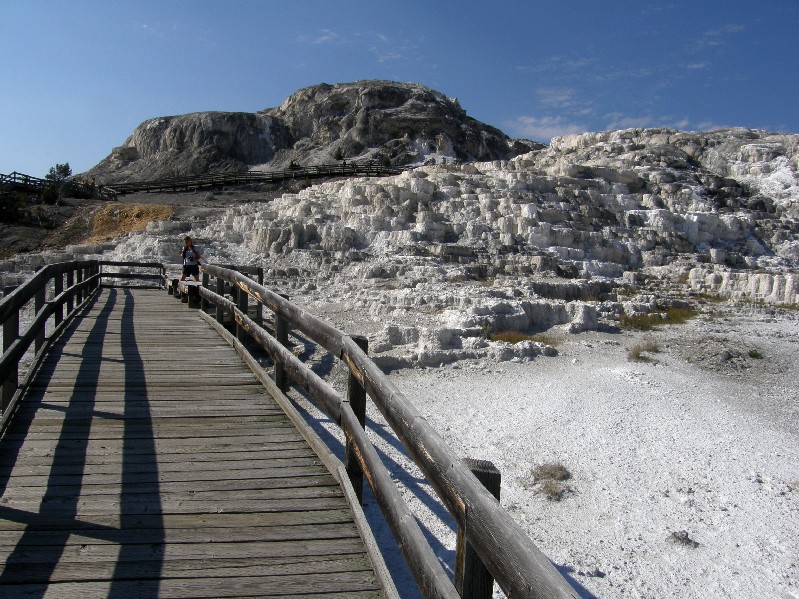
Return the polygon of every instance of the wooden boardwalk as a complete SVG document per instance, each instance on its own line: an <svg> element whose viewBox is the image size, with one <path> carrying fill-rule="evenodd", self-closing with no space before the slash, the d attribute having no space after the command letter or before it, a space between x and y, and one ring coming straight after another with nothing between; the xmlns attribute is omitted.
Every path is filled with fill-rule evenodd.
<svg viewBox="0 0 799 599"><path fill-rule="evenodd" d="M288 596L383 597L383 593L341 487L271 397L238 357L194 312L159 290L102 289L86 315L75 320L49 353L0 447L0 561L0 597L263 597Z"/></svg>

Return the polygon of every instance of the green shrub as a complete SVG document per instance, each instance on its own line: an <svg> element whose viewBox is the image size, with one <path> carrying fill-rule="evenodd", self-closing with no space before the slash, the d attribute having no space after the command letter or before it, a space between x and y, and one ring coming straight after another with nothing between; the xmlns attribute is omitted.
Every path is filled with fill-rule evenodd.
<svg viewBox="0 0 799 599"><path fill-rule="evenodd" d="M51 205L57 204L60 196L60 190L58 184L52 183L45 188L42 194L42 198L45 203Z"/></svg>
<svg viewBox="0 0 799 599"><path fill-rule="evenodd" d="M17 223L24 219L26 210L28 203L28 199L24 194L17 192L0 195L0 222L11 223Z"/></svg>

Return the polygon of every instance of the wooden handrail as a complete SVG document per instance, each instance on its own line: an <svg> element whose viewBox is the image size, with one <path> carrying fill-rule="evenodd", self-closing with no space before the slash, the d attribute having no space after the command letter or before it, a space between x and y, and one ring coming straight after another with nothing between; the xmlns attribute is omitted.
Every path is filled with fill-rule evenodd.
<svg viewBox="0 0 799 599"><path fill-rule="evenodd" d="M331 176L356 176L360 175L375 176L396 175L404 171L406 167L388 166L368 162L364 163L353 162L345 164L310 166L274 171L254 171L210 174L191 177L181 177L135 182L112 182L105 185L119 195L143 191L147 192L187 190L228 185L263 182L275 182L289 179Z"/></svg>
<svg viewBox="0 0 799 599"><path fill-rule="evenodd" d="M576 593L553 565L524 532L433 429L410 402L368 357L349 336L239 273L211 265L206 265L201 268L210 275L235 285L279 316L329 352L345 362L354 376L363 384L371 398L458 523L464 530L466 537L508 597L578 597ZM342 420L330 414L338 424ZM274 358L281 360L281 354L274 354ZM373 480L367 477L372 486Z"/></svg>
<svg viewBox="0 0 799 599"><path fill-rule="evenodd" d="M8 190L19 189L29 192L42 193L48 186L55 184L51 180L39 178L24 174L15 171L7 175L0 173L0 192L5 188ZM95 196L107 200L112 200L116 199L116 194L112 189L75 179L69 179L63 183L71 186L81 188Z"/></svg>

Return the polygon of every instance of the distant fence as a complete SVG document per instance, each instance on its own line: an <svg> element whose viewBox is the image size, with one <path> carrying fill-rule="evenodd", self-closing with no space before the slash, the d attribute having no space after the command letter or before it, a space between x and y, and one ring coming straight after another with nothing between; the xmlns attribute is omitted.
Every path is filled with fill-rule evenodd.
<svg viewBox="0 0 799 599"><path fill-rule="evenodd" d="M35 177L14 171L9 174L0 174L0 191L6 192L15 191L21 191L39 193L45 189L51 182L45 179Z"/></svg>
<svg viewBox="0 0 799 599"><path fill-rule="evenodd" d="M35 177L14 171L9 174L0 174L0 193L18 192L41 195L47 187L56 184L52 181ZM101 199L110 200L116 199L114 191L106 186L97 186L93 183L76 179L70 179L62 182L69 195L73 193L78 197L96 197Z"/></svg>
<svg viewBox="0 0 799 599"><path fill-rule="evenodd" d="M372 162L352 163L346 163L292 168L276 171L254 171L211 174L193 177L160 179L152 181L109 183L105 186L120 194L143 192L165 192L194 191L199 189L220 187L226 185L238 185L252 183L266 183L297 179L307 179L338 176L384 176L400 174L406 167L387 166Z"/></svg>

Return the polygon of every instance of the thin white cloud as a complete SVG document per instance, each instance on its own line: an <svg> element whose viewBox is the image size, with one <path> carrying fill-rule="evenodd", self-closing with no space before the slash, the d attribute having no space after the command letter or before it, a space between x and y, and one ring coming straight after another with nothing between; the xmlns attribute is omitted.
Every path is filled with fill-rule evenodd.
<svg viewBox="0 0 799 599"><path fill-rule="evenodd" d="M709 67L710 66L710 62L705 61L703 62L695 63L691 63L685 66L689 70L703 70Z"/></svg>
<svg viewBox="0 0 799 599"><path fill-rule="evenodd" d="M570 88L540 88L535 91L542 104L550 106L554 105L562 107L567 106L571 106L574 102L574 90Z"/></svg>
<svg viewBox="0 0 799 599"><path fill-rule="evenodd" d="M553 55L544 59L538 63L530 65L518 65L513 68L514 72L525 73L537 73L556 72L575 71L580 70L589 66L595 61L591 58L581 57L569 57L557 55Z"/></svg>
<svg viewBox="0 0 799 599"><path fill-rule="evenodd" d="M636 79L648 77L652 75L652 69L645 67L632 67L628 68L610 69L603 71L598 71L594 76L594 80L598 82L608 82L623 79Z"/></svg>
<svg viewBox="0 0 799 599"><path fill-rule="evenodd" d="M726 35L731 34L742 32L746 30L746 26L738 24L729 24L717 29L709 30L704 33L704 36L709 37L718 37Z"/></svg>
<svg viewBox="0 0 799 599"><path fill-rule="evenodd" d="M707 130L707 128L719 128L708 122L693 125L688 117L684 117L680 118L673 115L662 115L658 116L652 115L629 116L619 112L606 114L605 119L606 123L605 128L608 130L616 130L636 128L666 128L685 131L688 130Z"/></svg>
<svg viewBox="0 0 799 599"><path fill-rule="evenodd" d="M393 51L382 51L381 49L374 47L370 48L370 50L374 55L378 62L383 63L391 61L400 60L405 57L401 53Z"/></svg>
<svg viewBox="0 0 799 599"><path fill-rule="evenodd" d="M334 31L329 29L324 29L316 34L303 34L297 37L297 41L301 43L308 43L316 45L335 44L341 44L345 42L344 38Z"/></svg>
<svg viewBox="0 0 799 599"><path fill-rule="evenodd" d="M730 24L719 28L705 31L697 43L699 48L724 46L727 42L727 38L732 35L746 31L746 25Z"/></svg>
<svg viewBox="0 0 799 599"><path fill-rule="evenodd" d="M713 121L701 121L696 124L696 130L704 132L714 130L720 129L729 128L729 126L719 124Z"/></svg>
<svg viewBox="0 0 799 599"><path fill-rule="evenodd" d="M424 45L424 39L411 37L407 38L401 38L391 37L382 33L369 32L363 35L364 42L369 44L366 49L372 54L379 63L383 63L402 60L413 61L418 61L420 58L420 50Z"/></svg>
<svg viewBox="0 0 799 599"><path fill-rule="evenodd" d="M570 122L562 117L544 116L545 117L519 116L506 123L506 127L514 137L529 138L535 140L549 140L553 137L557 136L581 133L587 130L586 126L580 123Z"/></svg>
<svg viewBox="0 0 799 599"><path fill-rule="evenodd" d="M606 130L615 130L635 128L644 128L653 126L654 119L651 115L637 116L627 116L620 113L613 113L606 115L607 122L605 126Z"/></svg>

